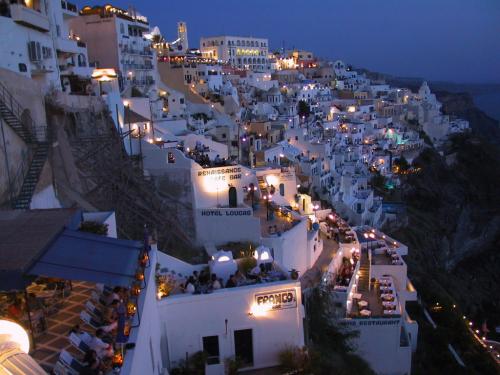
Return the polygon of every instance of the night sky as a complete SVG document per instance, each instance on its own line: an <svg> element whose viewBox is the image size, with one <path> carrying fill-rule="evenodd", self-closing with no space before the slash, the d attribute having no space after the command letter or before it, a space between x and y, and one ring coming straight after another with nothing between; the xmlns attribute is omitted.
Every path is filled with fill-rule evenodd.
<svg viewBox="0 0 500 375"><path fill-rule="evenodd" d="M187 22L191 48L199 45L199 37L226 34L269 38L272 49L281 48L284 41L286 49L294 47L310 50L319 56L331 59L340 58L353 65L400 76L423 77L429 80L484 83L489 82L500 83L500 0L287 0L126 0L113 0L112 5L127 8L131 3L141 13L148 17L152 26L159 26L162 34L170 40L176 39L176 22L181 19ZM77 0L78 6L104 4L107 2Z"/></svg>

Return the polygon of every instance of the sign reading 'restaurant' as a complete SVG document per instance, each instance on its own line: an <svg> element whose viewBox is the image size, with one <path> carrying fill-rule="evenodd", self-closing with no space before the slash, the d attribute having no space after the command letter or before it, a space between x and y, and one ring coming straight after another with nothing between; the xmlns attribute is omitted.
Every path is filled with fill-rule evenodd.
<svg viewBox="0 0 500 375"><path fill-rule="evenodd" d="M297 307L297 302L296 293L295 289L286 290L269 292L263 293L255 294L255 301L258 306L262 305L267 306L271 306L271 310L277 310L284 309L293 308Z"/></svg>

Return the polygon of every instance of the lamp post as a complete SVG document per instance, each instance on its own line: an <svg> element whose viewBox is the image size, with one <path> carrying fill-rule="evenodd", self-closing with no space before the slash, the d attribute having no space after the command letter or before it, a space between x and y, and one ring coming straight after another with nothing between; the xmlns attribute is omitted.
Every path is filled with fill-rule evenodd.
<svg viewBox="0 0 500 375"><path fill-rule="evenodd" d="M266 202L266 218L268 222L270 219L270 202L272 198L272 195L270 194L267 196L265 196Z"/></svg>
<svg viewBox="0 0 500 375"><path fill-rule="evenodd" d="M320 206L316 204L316 205L313 206L313 209L316 221L317 221L317 211L320 207Z"/></svg>

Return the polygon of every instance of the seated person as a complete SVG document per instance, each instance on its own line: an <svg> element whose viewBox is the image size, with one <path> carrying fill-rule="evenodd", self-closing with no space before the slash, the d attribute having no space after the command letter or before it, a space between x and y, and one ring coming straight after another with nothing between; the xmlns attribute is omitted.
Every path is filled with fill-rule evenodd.
<svg viewBox="0 0 500 375"><path fill-rule="evenodd" d="M245 275L238 269L235 274L234 276L237 284L241 284L240 283L245 281L246 279Z"/></svg>
<svg viewBox="0 0 500 375"><path fill-rule="evenodd" d="M94 350L89 350L85 355L83 361L82 361L84 366L82 370L81 372L80 370L80 375L97 375L101 373L100 369L101 367L101 362L97 355L96 351Z"/></svg>
<svg viewBox="0 0 500 375"><path fill-rule="evenodd" d="M217 278L217 276L214 272L211 276L211 288L215 290L220 289L221 289L222 285L221 284Z"/></svg>
<svg viewBox="0 0 500 375"><path fill-rule="evenodd" d="M232 288L237 286L237 284L235 278L233 274L231 274L226 284L226 288Z"/></svg>
<svg viewBox="0 0 500 375"><path fill-rule="evenodd" d="M105 301L108 306L115 300L121 300L120 296L121 288L117 286L117 287L114 288L112 293L111 293L106 297Z"/></svg>
<svg viewBox="0 0 500 375"><path fill-rule="evenodd" d="M195 292L195 281L193 277L194 276L190 276L187 281L184 288L185 293L189 293L191 294Z"/></svg>
<svg viewBox="0 0 500 375"><path fill-rule="evenodd" d="M254 280L259 278L259 277L261 273L261 269L259 265L256 265L250 272L248 276L249 276L249 278Z"/></svg>
<svg viewBox="0 0 500 375"><path fill-rule="evenodd" d="M101 329L97 329L95 335L88 344L90 348L96 352L98 357L102 359L103 358L109 358L113 357L114 353L113 347L109 344L105 343L102 339L104 335L104 331Z"/></svg>

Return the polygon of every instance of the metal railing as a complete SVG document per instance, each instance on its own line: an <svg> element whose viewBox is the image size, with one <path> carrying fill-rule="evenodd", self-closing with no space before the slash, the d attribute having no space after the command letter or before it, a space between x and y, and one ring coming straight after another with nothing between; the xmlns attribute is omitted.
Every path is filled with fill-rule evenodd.
<svg viewBox="0 0 500 375"><path fill-rule="evenodd" d="M46 141L46 127L36 126L30 115L19 103L14 97L0 81L0 100L7 108L16 118L21 124L25 131L27 132L30 139L30 143L36 143L39 141Z"/></svg>

